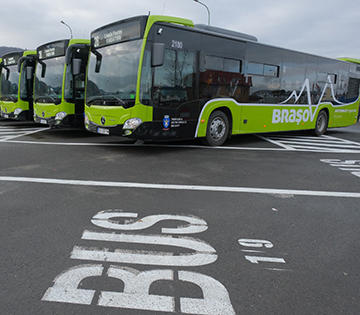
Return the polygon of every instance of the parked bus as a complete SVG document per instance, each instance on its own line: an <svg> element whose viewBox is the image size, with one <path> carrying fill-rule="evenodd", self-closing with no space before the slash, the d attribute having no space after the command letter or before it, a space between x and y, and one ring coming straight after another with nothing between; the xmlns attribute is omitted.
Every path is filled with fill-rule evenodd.
<svg viewBox="0 0 360 315"><path fill-rule="evenodd" d="M28 51L13 52L3 55L2 62L3 66L2 67L1 96L0 100L1 106L1 116L8 119L25 120L32 120L33 112L33 77L36 61L36 51L26 50Z"/></svg>
<svg viewBox="0 0 360 315"><path fill-rule="evenodd" d="M346 126L356 123L358 113L360 72L355 64L274 47L259 43L254 36L204 25L194 25L191 20L162 16L140 16L116 22L94 30L91 34L91 51L88 68L85 107L85 126L87 130L102 134L116 134L146 141L155 141L200 138L208 145L221 145L233 135L296 130L313 130L316 135L323 135L328 128Z"/></svg>
<svg viewBox="0 0 360 315"><path fill-rule="evenodd" d="M90 40L76 39L49 42L37 48L38 60L36 69L34 95L34 120L39 123L48 125L52 127L57 126L84 127L84 105L85 83L85 76L90 44ZM77 65L77 74L73 70L73 60L81 61Z"/></svg>
<svg viewBox="0 0 360 315"><path fill-rule="evenodd" d="M343 58L339 58L339 60L341 60L353 63L358 64L357 69L357 71L360 71L360 59L354 58L345 57ZM357 120L359 123L360 119L360 104L359 106L359 111ZM356 90L356 87L355 88Z"/></svg>

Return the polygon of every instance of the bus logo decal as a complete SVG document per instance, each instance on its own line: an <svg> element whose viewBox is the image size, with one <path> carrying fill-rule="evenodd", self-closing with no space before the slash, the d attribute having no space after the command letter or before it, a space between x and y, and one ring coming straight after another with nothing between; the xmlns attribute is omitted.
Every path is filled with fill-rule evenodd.
<svg viewBox="0 0 360 315"><path fill-rule="evenodd" d="M163 125L164 129L162 130L169 130L170 122L170 117L169 115L165 115L163 119Z"/></svg>
<svg viewBox="0 0 360 315"><path fill-rule="evenodd" d="M101 118L101 124L104 125L106 121L105 117L103 115Z"/></svg>
<svg viewBox="0 0 360 315"><path fill-rule="evenodd" d="M307 109L297 109L299 110L291 109L273 109L272 122L273 124L282 123L292 123L296 122L298 126L301 122L305 123L310 120L312 122L313 122L318 109L321 104L323 104L321 101L329 88L331 92L331 97L333 102L339 105L347 105L344 103L336 99L333 82L329 74L327 77L326 83L320 96L318 104L312 104L311 97L311 92L309 79L306 78L301 90L298 94L295 89L288 98L279 104L285 105L290 104L291 100L295 105L302 95L306 93L308 104L303 104ZM315 111L312 110L315 109Z"/></svg>

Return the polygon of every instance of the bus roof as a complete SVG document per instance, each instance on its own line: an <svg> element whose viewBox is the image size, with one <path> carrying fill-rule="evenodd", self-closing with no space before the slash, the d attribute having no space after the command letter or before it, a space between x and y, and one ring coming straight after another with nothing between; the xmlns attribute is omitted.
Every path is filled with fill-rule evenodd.
<svg viewBox="0 0 360 315"><path fill-rule="evenodd" d="M212 26L201 24L195 24L195 28L208 31L213 33L226 35L239 38L241 39L253 41L257 42L258 40L255 36L239 32Z"/></svg>
<svg viewBox="0 0 360 315"><path fill-rule="evenodd" d="M16 50L18 51L14 51L6 53L2 56L2 60L3 59L7 57L17 55L21 55L21 57L24 52L24 50Z"/></svg>
<svg viewBox="0 0 360 315"><path fill-rule="evenodd" d="M353 63L360 64L360 59L345 57L341 58L337 58L340 60L349 62Z"/></svg>

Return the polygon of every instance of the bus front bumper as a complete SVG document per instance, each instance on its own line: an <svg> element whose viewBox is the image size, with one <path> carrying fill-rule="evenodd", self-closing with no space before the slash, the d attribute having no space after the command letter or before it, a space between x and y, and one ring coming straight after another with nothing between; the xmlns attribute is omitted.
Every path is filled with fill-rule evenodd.
<svg viewBox="0 0 360 315"><path fill-rule="evenodd" d="M110 126L106 126L98 125L90 121L86 122L85 123L85 129L91 132L104 135L113 135L122 136L123 134L123 125Z"/></svg>
<svg viewBox="0 0 360 315"><path fill-rule="evenodd" d="M28 119L29 113L29 111L27 110L16 109L14 112L1 112L1 116L6 119L23 120L30 120Z"/></svg>

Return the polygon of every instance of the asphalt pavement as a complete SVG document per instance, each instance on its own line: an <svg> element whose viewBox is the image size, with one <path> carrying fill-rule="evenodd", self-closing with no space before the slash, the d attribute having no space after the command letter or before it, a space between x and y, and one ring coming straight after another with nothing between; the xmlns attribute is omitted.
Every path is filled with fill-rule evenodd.
<svg viewBox="0 0 360 315"><path fill-rule="evenodd" d="M360 205L360 125L329 131L324 137L316 138L303 133L237 136L220 148L203 147L196 141L155 144L142 144L121 138L94 135L83 130L67 129L49 129L39 125L1 120L0 125L0 192L1 214L0 226L1 248L0 292L1 315L37 314L78 314L82 315L143 314L357 314L359 309Z"/></svg>

